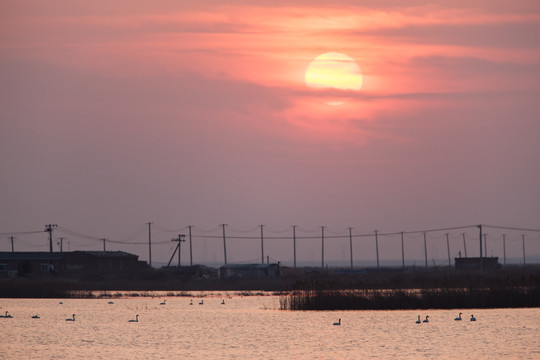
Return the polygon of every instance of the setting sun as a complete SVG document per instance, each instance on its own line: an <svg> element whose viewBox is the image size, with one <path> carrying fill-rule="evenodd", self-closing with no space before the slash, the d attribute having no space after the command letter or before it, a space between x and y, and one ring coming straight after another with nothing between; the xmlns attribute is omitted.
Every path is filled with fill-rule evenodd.
<svg viewBox="0 0 540 360"><path fill-rule="evenodd" d="M307 86L315 88L330 88L344 90L360 90L362 86L363 78L359 67L353 58L341 53L331 52L317 56L309 65L305 73L305 82Z"/></svg>

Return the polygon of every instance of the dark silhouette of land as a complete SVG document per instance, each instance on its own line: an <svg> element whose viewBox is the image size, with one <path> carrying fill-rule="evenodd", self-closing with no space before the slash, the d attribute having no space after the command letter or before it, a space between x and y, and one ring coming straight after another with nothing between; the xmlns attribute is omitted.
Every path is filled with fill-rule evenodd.
<svg viewBox="0 0 540 360"><path fill-rule="evenodd" d="M540 265L522 266L507 266L488 271L471 270L459 271L450 267L428 268L407 268L355 269L281 268L281 276L268 278L222 280L216 276L217 271L195 276L186 269L149 269L135 274L107 275L86 274L79 278L67 278L50 276L0 279L0 298L52 298L118 296L124 291L138 292L157 291L170 291L173 296L175 291L180 296L189 291L237 291L241 293L268 291L281 295L281 308L294 310L381 309L516 307L540 307Z"/></svg>

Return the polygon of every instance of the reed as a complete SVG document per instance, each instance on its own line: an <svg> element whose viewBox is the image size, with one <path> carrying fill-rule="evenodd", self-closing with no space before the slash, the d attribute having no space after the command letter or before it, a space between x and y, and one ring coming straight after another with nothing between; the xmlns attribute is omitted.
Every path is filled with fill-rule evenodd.
<svg viewBox="0 0 540 360"><path fill-rule="evenodd" d="M354 289L343 290L309 289L298 290L280 297L280 309L285 310L396 310L419 309L444 309L467 308L505 308L540 307L540 287L530 287L479 288L429 289L412 290Z"/></svg>

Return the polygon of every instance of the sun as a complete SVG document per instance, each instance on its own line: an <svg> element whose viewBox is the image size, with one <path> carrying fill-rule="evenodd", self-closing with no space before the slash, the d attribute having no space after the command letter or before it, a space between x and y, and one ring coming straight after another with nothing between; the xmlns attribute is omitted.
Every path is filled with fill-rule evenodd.
<svg viewBox="0 0 540 360"><path fill-rule="evenodd" d="M342 53L334 52L329 52L317 56L309 65L305 73L305 82L308 87L317 88L327 88L343 90L352 90L356 91L361 89L363 81L363 77L360 68L354 59Z"/></svg>

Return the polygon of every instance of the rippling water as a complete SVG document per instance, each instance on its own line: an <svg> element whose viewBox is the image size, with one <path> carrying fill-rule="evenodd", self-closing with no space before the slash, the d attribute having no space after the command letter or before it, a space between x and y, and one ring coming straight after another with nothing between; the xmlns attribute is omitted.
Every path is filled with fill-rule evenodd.
<svg viewBox="0 0 540 360"><path fill-rule="evenodd" d="M221 305L222 298L196 292L191 306L189 297L167 297L166 305L160 305L164 298L154 297L113 299L114 304L109 304L107 299L45 299L0 299L0 315L8 311L14 318L0 318L0 359L66 359L81 358L104 359L384 359L396 358L401 359L497 359L501 358L540 359L540 309L444 310L414 311L342 311L296 312L278 310L279 298L271 296L225 296L225 305ZM418 315L429 315L430 323L415 324ZM464 312L463 321L453 321L459 311ZM341 327L331 325L339 318L343 319ZM76 322L64 321L76 313ZM139 314L139 323L129 323ZM476 322L468 321L471 314L477 318ZM198 304L204 295L204 305ZM31 319L37 313L41 319Z"/></svg>

